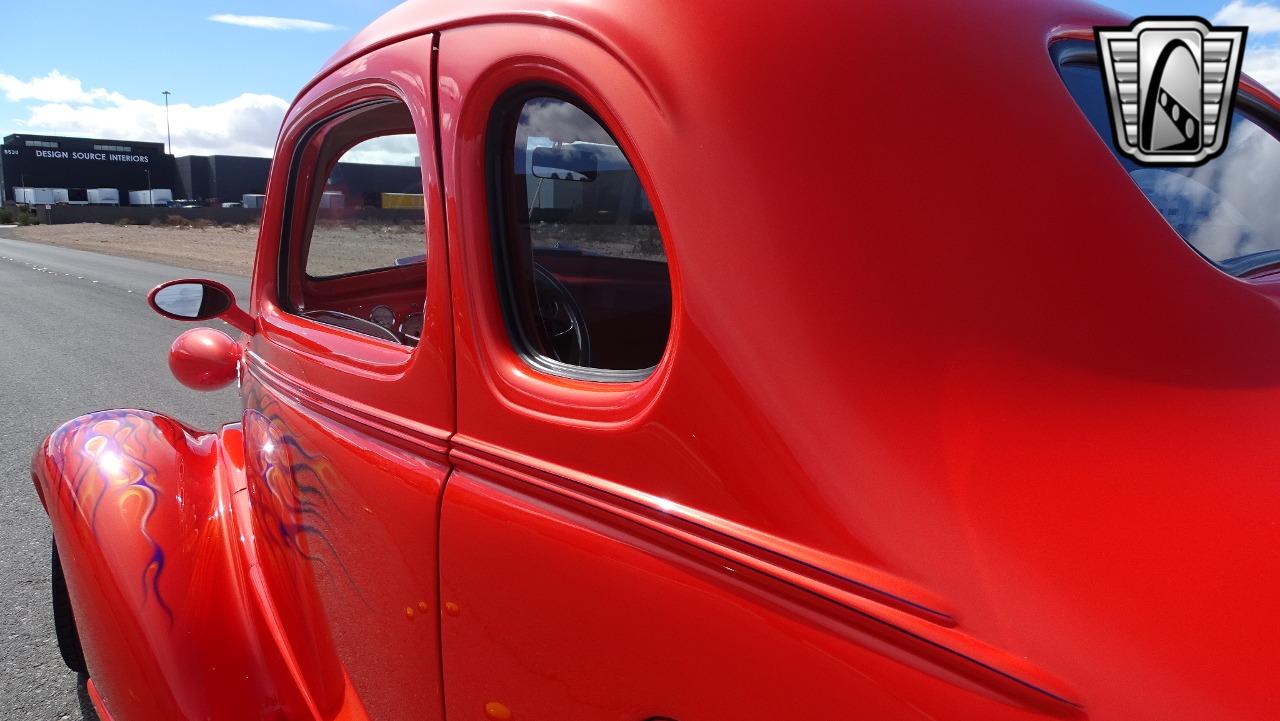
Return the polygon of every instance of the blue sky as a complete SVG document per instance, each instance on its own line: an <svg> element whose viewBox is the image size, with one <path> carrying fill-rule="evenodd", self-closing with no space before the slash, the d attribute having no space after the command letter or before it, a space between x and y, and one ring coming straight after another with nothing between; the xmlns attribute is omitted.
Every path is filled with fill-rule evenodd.
<svg viewBox="0 0 1280 721"><path fill-rule="evenodd" d="M179 154L220 153L269 155L282 115L296 92L347 38L398 3L394 0L199 0L175 3L105 2L100 0L63 0L33 12L7 12L1 29L5 51L0 57L0 136L16 132L63 134L136 140L164 140L163 90L171 90L174 150ZM1245 71L1280 90L1280 0L1103 0L1107 4L1131 14L1191 14L1226 23L1251 25Z"/></svg>
<svg viewBox="0 0 1280 721"><path fill-rule="evenodd" d="M164 3L61 0L54 5L28 12L5 11L1 31L5 52L0 55L0 136L16 132L42 132L149 140L164 140L163 89L172 91L174 150L181 155L216 151L268 155L286 104L329 56L352 35L397 4L399 0L202 0ZM251 20L262 16L303 20L320 24L301 29L266 29L254 26L283 24ZM238 16L215 22L213 16Z"/></svg>

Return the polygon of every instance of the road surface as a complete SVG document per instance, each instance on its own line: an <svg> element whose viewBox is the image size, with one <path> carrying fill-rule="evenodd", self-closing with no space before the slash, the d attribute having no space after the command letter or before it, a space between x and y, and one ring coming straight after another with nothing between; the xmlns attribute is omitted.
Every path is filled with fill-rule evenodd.
<svg viewBox="0 0 1280 721"><path fill-rule="evenodd" d="M166 354L172 339L192 325L164 319L148 309L145 293L158 282L177 277L208 277L227 284L243 302L247 301L248 280L75 250L26 243L6 238L6 230L0 228L0 394L0 549L0 695L0 720L96 719L75 675L63 666L54 639L49 600L50 529L30 481L30 460L36 444L59 424L85 412L107 408L136 407L162 411L197 427L212 429L239 416L239 404L234 388L212 393L198 393L179 385L168 372Z"/></svg>

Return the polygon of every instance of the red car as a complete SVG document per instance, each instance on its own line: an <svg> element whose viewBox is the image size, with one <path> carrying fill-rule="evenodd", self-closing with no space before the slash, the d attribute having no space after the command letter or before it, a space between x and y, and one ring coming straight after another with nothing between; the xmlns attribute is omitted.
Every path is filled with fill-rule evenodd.
<svg viewBox="0 0 1280 721"><path fill-rule="evenodd" d="M1072 2L856 3L481 2L407 2L358 36L300 93L279 134L247 311L216 283L184 279L153 290L152 305L171 318L228 321L241 338L200 327L175 341L170 366L193 388L240 384L245 416L212 434L139 409L92 413L61 426L36 452L33 475L55 534L55 605L64 657L86 673L99 714L115 721L294 719L738 720L1269 719L1280 704L1280 444L1280 99L1243 79L1227 152L1200 168L1141 168L1115 154L1091 27L1128 22L1096 6Z"/></svg>

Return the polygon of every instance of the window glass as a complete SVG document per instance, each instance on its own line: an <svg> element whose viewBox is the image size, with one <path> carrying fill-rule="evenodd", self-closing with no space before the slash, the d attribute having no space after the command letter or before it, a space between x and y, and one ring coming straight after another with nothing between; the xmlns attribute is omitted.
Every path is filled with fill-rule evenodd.
<svg viewBox="0 0 1280 721"><path fill-rule="evenodd" d="M317 219L313 229L306 267L308 275L322 277L347 274L394 266L408 258L422 254L425 225L424 201L416 135L408 133L382 136L363 141L345 151L331 168L317 206Z"/></svg>
<svg viewBox="0 0 1280 721"><path fill-rule="evenodd" d="M319 127L301 152L295 190L297 207L306 209L306 216L294 218L284 262L288 273L287 307L308 318L398 343L416 344L421 333L426 278L425 208L418 142L408 110L401 103L386 101L350 112Z"/></svg>
<svg viewBox="0 0 1280 721"><path fill-rule="evenodd" d="M580 369L632 372L615 375L620 379L636 378L657 364L665 349L671 318L671 290L666 254L651 203L635 171L613 137L591 115L569 101L550 97L533 97L517 105L506 119L502 175L503 205L507 217L499 231L499 276L506 279L507 312L514 336L536 360L553 362L553 370Z"/></svg>
<svg viewBox="0 0 1280 721"><path fill-rule="evenodd" d="M1280 264L1280 166L1280 142L1246 112L1234 111L1227 147L1221 155L1197 167L1143 167L1120 155L1115 149L1102 80L1097 66L1071 63L1060 68L1065 85L1102 138L1107 142L1132 179L1171 226L1201 254L1229 273L1242 275Z"/></svg>

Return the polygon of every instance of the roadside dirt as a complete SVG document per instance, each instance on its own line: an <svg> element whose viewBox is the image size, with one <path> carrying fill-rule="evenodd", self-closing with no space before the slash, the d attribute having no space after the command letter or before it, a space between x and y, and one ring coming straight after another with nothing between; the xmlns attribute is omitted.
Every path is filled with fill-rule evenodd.
<svg viewBox="0 0 1280 721"><path fill-rule="evenodd" d="M251 275L259 229L255 226L215 227L167 226L122 226L98 224L66 224L17 227L9 230L10 236L25 241L78 249L194 269L247 277ZM316 227L307 269L311 275L330 275L392 265L396 259L423 254L423 225L370 225L350 226L332 225Z"/></svg>
<svg viewBox="0 0 1280 721"><path fill-rule="evenodd" d="M208 226L68 224L15 227L7 230L8 235L21 240L90 251L193 269L250 277L259 233L258 226ZM335 275L391 266L401 259L424 254L424 226L411 224L343 223L322 220L314 230L306 270L313 276ZM570 225L539 223L531 228L532 243L538 248L576 249L607 255L650 260L666 260L656 226Z"/></svg>

